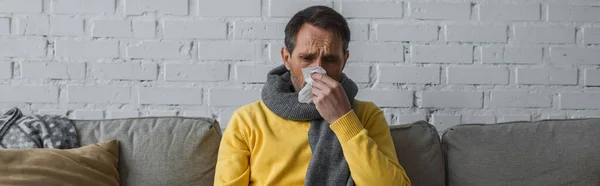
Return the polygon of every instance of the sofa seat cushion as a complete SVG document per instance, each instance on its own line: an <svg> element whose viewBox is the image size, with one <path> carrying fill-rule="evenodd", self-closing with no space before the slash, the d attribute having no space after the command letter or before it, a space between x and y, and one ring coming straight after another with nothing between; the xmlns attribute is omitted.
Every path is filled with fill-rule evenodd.
<svg viewBox="0 0 600 186"><path fill-rule="evenodd" d="M446 131L443 136L443 148L446 154L448 182L449 186L511 185L533 185L556 186L562 185L579 186L600 185L600 119L579 119L575 120L549 120L533 122L515 122L496 124L471 124L454 126Z"/></svg>
<svg viewBox="0 0 600 186"><path fill-rule="evenodd" d="M406 172L413 186L445 186L445 166L443 160L443 156L441 148L440 139L437 130L429 123L421 121L412 124L391 126L391 133L394 143L399 162Z"/></svg>
<svg viewBox="0 0 600 186"><path fill-rule="evenodd" d="M162 117L149 117L147 118L115 119L109 120L76 120L75 124L82 145L91 144L110 139L117 139L120 143L120 160L118 168L120 175L120 182L122 186L171 185L175 186L182 185L213 185L214 170L216 163L221 131L218 124L214 119L204 118Z"/></svg>

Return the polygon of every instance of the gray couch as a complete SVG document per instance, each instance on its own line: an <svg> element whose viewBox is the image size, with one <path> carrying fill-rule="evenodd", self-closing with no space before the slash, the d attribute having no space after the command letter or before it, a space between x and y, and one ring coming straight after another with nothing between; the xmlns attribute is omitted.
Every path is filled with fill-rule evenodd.
<svg viewBox="0 0 600 186"><path fill-rule="evenodd" d="M442 186L535 185L579 185L583 186L600 185L600 119L578 119L576 120L549 120L533 122L515 122L496 124L468 124L451 127L443 133L441 140L436 129L426 122L418 122L411 124L392 126L391 130L399 160L415 186ZM173 185L212 185L219 141L222 134L218 124L214 119L204 118L162 117L103 120L77 120L76 125L82 144L89 144L111 139L119 139L121 147L119 170L123 186Z"/></svg>

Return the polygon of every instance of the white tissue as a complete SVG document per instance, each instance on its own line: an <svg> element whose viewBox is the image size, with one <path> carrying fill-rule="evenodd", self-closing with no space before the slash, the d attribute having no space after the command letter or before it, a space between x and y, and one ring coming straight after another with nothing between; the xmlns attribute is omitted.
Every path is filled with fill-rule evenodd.
<svg viewBox="0 0 600 186"><path fill-rule="evenodd" d="M324 74L327 72L321 67L310 67L308 68L303 68L301 69L306 83L303 88L299 91L298 100L299 102L304 103L311 103L312 101L312 88L313 80L311 76L312 73L319 73Z"/></svg>

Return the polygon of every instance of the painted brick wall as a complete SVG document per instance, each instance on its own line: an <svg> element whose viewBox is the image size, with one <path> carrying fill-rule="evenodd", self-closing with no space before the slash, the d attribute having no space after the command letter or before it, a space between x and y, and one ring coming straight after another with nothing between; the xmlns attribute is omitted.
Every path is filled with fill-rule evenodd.
<svg viewBox="0 0 600 186"><path fill-rule="evenodd" d="M279 51L282 44L284 25L295 12L310 5L324 5L332 7L348 18L352 32L351 57L345 72L361 85L360 99L373 101L383 109L390 124L398 124L427 119L441 130L456 124L477 122L486 123L554 118L600 117L600 0L406 0L402 1L380 0L311 1L307 0L30 0L1 0L0 5L0 109L19 107L27 113L48 114L64 114L80 119L118 118L144 116L202 116L219 118L224 127L235 108L259 99L266 71L281 63Z"/></svg>

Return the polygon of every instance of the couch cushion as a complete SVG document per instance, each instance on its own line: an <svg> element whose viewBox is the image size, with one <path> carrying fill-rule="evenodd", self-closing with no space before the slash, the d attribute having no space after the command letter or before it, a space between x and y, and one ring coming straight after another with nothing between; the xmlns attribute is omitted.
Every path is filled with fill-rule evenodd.
<svg viewBox="0 0 600 186"><path fill-rule="evenodd" d="M399 162L405 170L412 183L413 186L441 186L445 185L445 167L439 138L437 130L431 125L424 121L420 121L412 124L391 126L391 132Z"/></svg>
<svg viewBox="0 0 600 186"><path fill-rule="evenodd" d="M449 186L511 185L542 185L549 186L568 185L572 186L585 185L600 185L600 119L580 119L578 120L549 120L534 122L516 122L486 125L482 124L460 125L448 129L443 136L443 148L446 154L448 183Z"/></svg>
<svg viewBox="0 0 600 186"><path fill-rule="evenodd" d="M160 117L102 120L76 120L75 123L82 145L92 144L111 139L117 139L120 143L120 154L119 163L120 183L124 186L167 185L212 185L214 178L214 170L216 163L221 131L218 124L215 120L206 118Z"/></svg>

